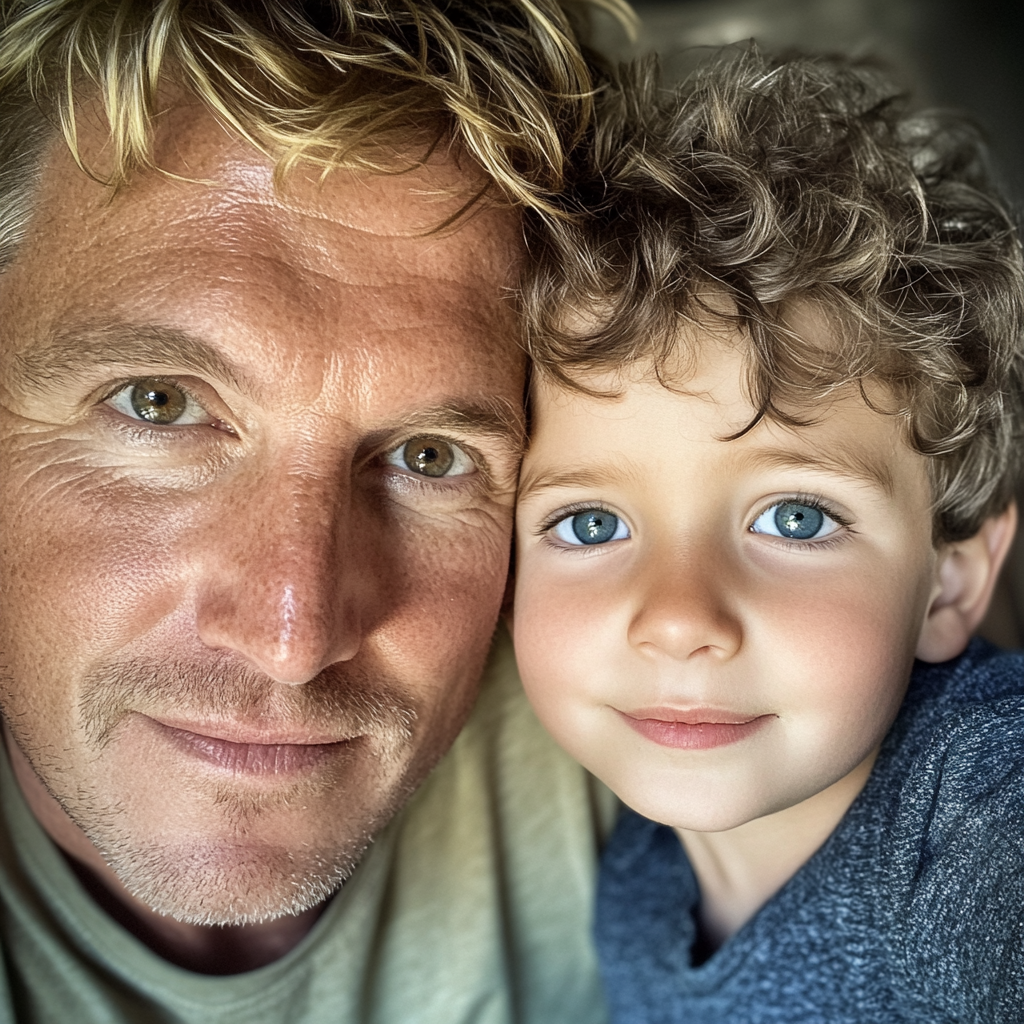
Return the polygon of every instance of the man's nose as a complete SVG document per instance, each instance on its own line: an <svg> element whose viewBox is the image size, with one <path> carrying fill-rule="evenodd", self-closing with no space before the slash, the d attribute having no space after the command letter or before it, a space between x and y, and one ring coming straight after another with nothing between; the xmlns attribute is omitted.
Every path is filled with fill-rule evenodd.
<svg viewBox="0 0 1024 1024"><path fill-rule="evenodd" d="M201 641L210 648L237 652L259 671L281 683L298 684L308 682L330 664L351 659L358 652L370 611L368 585L372 575L366 564L372 543L363 524L354 524L350 491L335 478L322 478L284 468L263 477L258 485L233 498L231 510L208 538L197 608L197 628ZM360 534L360 546L345 542L354 534Z"/></svg>
<svg viewBox="0 0 1024 1024"><path fill-rule="evenodd" d="M683 551L661 549L648 553L635 580L635 604L628 628L628 640L633 647L645 654L683 660L703 656L726 660L738 652L742 644L743 632L727 568L712 550L702 550L700 545Z"/></svg>

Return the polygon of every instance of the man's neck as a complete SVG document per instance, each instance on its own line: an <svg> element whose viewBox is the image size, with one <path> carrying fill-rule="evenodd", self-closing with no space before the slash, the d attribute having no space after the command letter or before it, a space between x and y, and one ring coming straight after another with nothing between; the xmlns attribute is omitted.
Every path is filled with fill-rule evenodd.
<svg viewBox="0 0 1024 1024"><path fill-rule="evenodd" d="M789 808L755 819L735 828L715 833L676 829L688 856L700 889L699 925L702 933L698 945L705 959L734 934L799 870L834 830L866 783L877 756L877 748L850 773L828 788Z"/></svg>
<svg viewBox="0 0 1024 1024"><path fill-rule="evenodd" d="M274 962L295 948L310 930L326 906L326 902L297 915L288 915L257 924L213 926L188 924L155 912L126 889L89 839L71 820L44 786L4 725L4 736L14 775L28 806L43 829L60 850L86 891L109 916L162 958L182 968L204 974L225 975L250 971Z"/></svg>

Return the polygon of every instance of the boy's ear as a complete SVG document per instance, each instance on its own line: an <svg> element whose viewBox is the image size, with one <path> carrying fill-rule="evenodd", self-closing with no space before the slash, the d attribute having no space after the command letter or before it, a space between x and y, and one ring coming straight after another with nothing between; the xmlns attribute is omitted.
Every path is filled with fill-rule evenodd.
<svg viewBox="0 0 1024 1024"><path fill-rule="evenodd" d="M939 551L936 587L919 638L916 657L927 662L942 662L959 655L965 648L986 613L1000 570L1011 545L1017 525L1017 505L1011 502L1005 511L986 520L977 534L966 540L948 544Z"/></svg>

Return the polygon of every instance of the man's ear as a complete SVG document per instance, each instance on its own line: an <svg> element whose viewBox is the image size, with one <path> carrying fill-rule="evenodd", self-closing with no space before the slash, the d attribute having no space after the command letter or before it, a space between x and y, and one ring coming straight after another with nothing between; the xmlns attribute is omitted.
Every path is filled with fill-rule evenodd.
<svg viewBox="0 0 1024 1024"><path fill-rule="evenodd" d="M962 653L985 615L1001 568L1011 545L1017 525L1017 505L1011 502L1005 511L986 520L977 534L966 540L949 544L939 551L936 587L920 635L915 657L927 662L943 662Z"/></svg>

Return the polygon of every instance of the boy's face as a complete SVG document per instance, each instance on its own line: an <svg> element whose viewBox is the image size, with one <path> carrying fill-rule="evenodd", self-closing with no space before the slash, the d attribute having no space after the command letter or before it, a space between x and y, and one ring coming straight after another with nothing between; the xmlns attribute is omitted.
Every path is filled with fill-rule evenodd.
<svg viewBox="0 0 1024 1024"><path fill-rule="evenodd" d="M534 393L535 432L523 470L519 510L514 633L523 682L544 724L567 750L642 814L676 827L717 832L793 805L848 776L873 757L903 698L926 612L939 587L926 461L902 442L896 418L872 411L854 389L813 410L815 424L793 429L766 420L737 440L722 440L747 425L754 413L743 392L744 346L705 334L692 373L666 387L654 379L587 378L599 388L621 388L621 398L591 398L538 383Z"/></svg>

